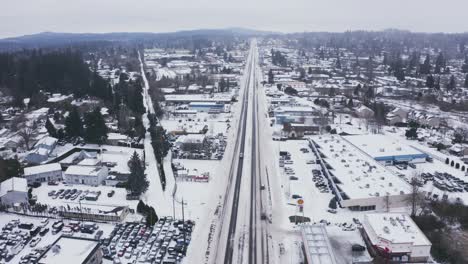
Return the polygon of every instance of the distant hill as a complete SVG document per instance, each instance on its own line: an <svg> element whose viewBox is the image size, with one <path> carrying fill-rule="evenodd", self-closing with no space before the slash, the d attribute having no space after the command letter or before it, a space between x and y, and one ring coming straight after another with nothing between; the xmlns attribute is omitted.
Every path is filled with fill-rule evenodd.
<svg viewBox="0 0 468 264"><path fill-rule="evenodd" d="M195 36L228 36L232 35L251 36L256 36L270 34L274 32L260 31L243 28L228 28L226 29L204 29L180 31L167 33L160 33L138 32L134 33L126 32L102 33L70 33L44 32L36 34L0 39L0 50L14 50L26 48L36 48L48 46L58 46L76 43L91 42L100 42L104 41L109 42L123 42L146 41L155 40L159 38L171 38Z"/></svg>

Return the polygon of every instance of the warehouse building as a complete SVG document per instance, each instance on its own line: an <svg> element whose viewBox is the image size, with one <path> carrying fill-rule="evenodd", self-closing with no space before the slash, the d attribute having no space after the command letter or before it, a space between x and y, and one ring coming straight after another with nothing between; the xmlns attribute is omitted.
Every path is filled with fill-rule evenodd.
<svg viewBox="0 0 468 264"><path fill-rule="evenodd" d="M364 215L362 234L365 241L371 254L389 258L392 262L399 263L426 263L430 257L431 243L414 222L409 215L398 213L377 213Z"/></svg>
<svg viewBox="0 0 468 264"><path fill-rule="evenodd" d="M225 106L223 103L211 102L193 102L189 103L189 108L190 110L194 110L198 112L219 112L217 113L225 112Z"/></svg>
<svg viewBox="0 0 468 264"><path fill-rule="evenodd" d="M426 159L430 156L412 147L402 143L388 136L379 134L374 134L370 135L355 135L342 137L347 141L380 163L387 165L391 165L399 163L421 163L426 161Z"/></svg>
<svg viewBox="0 0 468 264"><path fill-rule="evenodd" d="M338 135L311 136L310 146L315 154L329 185L342 207L346 207L354 211L368 211L372 210L381 211L385 211L391 208L406 206L408 198L410 194L410 188L409 184L382 165Z"/></svg>

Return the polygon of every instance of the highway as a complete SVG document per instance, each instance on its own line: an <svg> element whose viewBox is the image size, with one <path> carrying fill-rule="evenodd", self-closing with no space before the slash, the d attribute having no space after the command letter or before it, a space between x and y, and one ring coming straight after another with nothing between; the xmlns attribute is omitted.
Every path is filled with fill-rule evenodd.
<svg viewBox="0 0 468 264"><path fill-rule="evenodd" d="M264 199L261 188L264 184L262 180L262 168L259 126L259 111L257 91L259 84L258 52L255 39L253 39L246 63L241 90L241 108L234 150L222 212L221 222L216 253L212 263L268 263L268 224L263 203Z"/></svg>

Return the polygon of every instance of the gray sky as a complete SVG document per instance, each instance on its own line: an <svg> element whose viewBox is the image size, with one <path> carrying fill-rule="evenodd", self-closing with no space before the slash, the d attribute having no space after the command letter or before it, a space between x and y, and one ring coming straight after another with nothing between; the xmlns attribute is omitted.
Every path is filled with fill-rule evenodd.
<svg viewBox="0 0 468 264"><path fill-rule="evenodd" d="M46 31L65 32L168 32L188 29L238 27L288 32L317 31L340 31L360 29L379 30L390 28L407 29L412 31L433 32L468 32L468 26L465 14L468 9L468 0L299 0L153 0L13 0L2 0L0 15L0 38L36 33Z"/></svg>

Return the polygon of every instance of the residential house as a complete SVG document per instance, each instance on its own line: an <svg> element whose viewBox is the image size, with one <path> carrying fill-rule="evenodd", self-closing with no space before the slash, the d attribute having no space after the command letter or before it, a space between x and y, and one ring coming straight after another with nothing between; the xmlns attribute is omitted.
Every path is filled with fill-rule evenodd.
<svg viewBox="0 0 468 264"><path fill-rule="evenodd" d="M28 167L24 168L24 176L26 179L28 184L31 184L35 182L40 182L61 181L62 179L62 169L59 163L50 163L52 164L47 164L43 165Z"/></svg>

